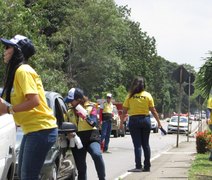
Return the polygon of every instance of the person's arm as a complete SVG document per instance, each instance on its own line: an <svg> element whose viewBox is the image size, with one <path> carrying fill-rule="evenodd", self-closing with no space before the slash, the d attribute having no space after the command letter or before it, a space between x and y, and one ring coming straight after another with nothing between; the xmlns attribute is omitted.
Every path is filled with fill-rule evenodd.
<svg viewBox="0 0 212 180"><path fill-rule="evenodd" d="M102 117L103 109L100 109L99 114L99 119L101 125L102 123Z"/></svg>
<svg viewBox="0 0 212 180"><path fill-rule="evenodd" d="M158 127L161 128L162 127L160 121L158 114L155 108L156 107L150 107L149 109L155 118L158 124Z"/></svg>
<svg viewBox="0 0 212 180"><path fill-rule="evenodd" d="M207 125L210 119L210 116L212 109L208 108L206 110L206 121Z"/></svg>
<svg viewBox="0 0 212 180"><path fill-rule="evenodd" d="M128 108L123 107L122 115L120 117L121 121L120 125L120 129L123 129L123 124L126 119L126 115L127 115Z"/></svg>
<svg viewBox="0 0 212 180"><path fill-rule="evenodd" d="M19 104L12 106L12 111L13 109L14 113L25 111L31 110L32 109L40 104L40 102L38 94L28 94L25 96L26 98L27 99L23 102ZM6 104L3 104L1 101L0 105L0 109L2 114L7 113L8 113L8 108Z"/></svg>

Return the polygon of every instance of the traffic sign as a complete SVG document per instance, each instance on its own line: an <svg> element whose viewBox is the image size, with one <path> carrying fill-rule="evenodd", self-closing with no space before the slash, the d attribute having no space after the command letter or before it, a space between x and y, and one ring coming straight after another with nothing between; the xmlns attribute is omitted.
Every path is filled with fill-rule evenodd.
<svg viewBox="0 0 212 180"><path fill-rule="evenodd" d="M180 66L174 71L172 75L175 80L179 83L182 83L186 81L187 78L188 80L189 74L188 72L182 65Z"/></svg>
<svg viewBox="0 0 212 180"><path fill-rule="evenodd" d="M189 84L187 84L184 86L184 90L187 95L189 95ZM190 94L191 96L194 92L194 86L192 85L190 85Z"/></svg>

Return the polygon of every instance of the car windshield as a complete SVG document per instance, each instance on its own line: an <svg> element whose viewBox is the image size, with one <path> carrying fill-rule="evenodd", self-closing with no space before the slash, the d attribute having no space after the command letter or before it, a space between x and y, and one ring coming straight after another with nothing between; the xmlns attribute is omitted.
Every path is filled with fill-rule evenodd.
<svg viewBox="0 0 212 180"><path fill-rule="evenodd" d="M188 122L186 117L180 117L180 122L183 123L187 123ZM172 117L171 120L171 122L178 122L178 117L176 116L177 117Z"/></svg>

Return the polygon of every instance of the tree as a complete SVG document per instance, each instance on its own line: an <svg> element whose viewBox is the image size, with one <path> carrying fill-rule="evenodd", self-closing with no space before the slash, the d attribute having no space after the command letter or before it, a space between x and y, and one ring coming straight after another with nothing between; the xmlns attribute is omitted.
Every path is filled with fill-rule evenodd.
<svg viewBox="0 0 212 180"><path fill-rule="evenodd" d="M210 91L211 93L212 85L212 51L209 52L209 57L207 57L205 58L206 62L205 63L200 69L198 73L196 84L197 87L200 91L202 96L206 97L205 98L209 97Z"/></svg>

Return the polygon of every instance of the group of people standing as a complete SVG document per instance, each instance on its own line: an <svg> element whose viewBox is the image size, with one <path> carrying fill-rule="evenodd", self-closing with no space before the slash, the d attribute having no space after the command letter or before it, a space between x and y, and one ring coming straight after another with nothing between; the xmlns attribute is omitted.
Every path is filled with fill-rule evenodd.
<svg viewBox="0 0 212 180"><path fill-rule="evenodd" d="M35 54L35 48L31 40L21 35L17 35L9 40L0 38L5 48L3 59L6 67L3 90L0 101L0 115L7 113L13 115L16 124L22 128L24 135L21 145L18 163L18 175L21 180L38 180L40 172L47 154L50 149L57 139L58 134L57 123L52 111L48 106L46 100L43 86L40 77L32 67L28 63L28 59ZM100 105L100 112L101 134L95 125L97 123L90 123L96 121L97 115L96 105L90 101L84 94L83 90L76 88L70 88L67 97L63 100L70 105L72 113L71 120L77 127L77 134L81 140L83 148L72 147L73 154L78 172L78 180L87 180L87 175L86 156L88 151L94 162L97 173L100 180L106 180L105 168L105 164L103 159L102 152L109 152L108 148L110 139L111 127L113 112L112 93L106 94L106 101ZM150 161L151 151L149 141L151 126L149 111L153 114L158 123L158 127L161 127L160 120L154 104L154 100L150 93L145 90L145 79L142 77L136 77L133 81L128 94L123 104L123 112L121 118L121 123L120 128L122 128L127 114L129 115L129 129L134 147L135 163L135 168L128 170L132 172L150 171L151 164ZM76 108L79 104L86 110L87 115L83 116ZM142 148L144 153L144 162L141 161ZM68 135L68 139L74 138L72 135ZM209 124L211 128L212 121L210 118ZM210 100L209 111L212 107ZM5 99L9 104L4 104Z"/></svg>

